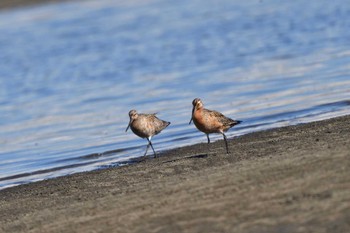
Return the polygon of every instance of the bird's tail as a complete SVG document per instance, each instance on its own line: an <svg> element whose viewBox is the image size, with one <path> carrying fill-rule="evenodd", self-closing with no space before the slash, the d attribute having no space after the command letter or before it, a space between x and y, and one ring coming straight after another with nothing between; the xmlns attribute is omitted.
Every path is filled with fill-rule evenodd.
<svg viewBox="0 0 350 233"><path fill-rule="evenodd" d="M239 124L243 122L239 120L233 120L231 123L231 127Z"/></svg>
<svg viewBox="0 0 350 233"><path fill-rule="evenodd" d="M163 124L164 128L165 128L171 124L171 122L163 121Z"/></svg>

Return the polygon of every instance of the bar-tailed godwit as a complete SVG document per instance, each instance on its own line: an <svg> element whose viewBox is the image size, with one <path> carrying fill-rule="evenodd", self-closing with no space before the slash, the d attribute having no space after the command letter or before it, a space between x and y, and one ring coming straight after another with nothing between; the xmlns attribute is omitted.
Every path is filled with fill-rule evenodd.
<svg viewBox="0 0 350 233"><path fill-rule="evenodd" d="M158 157L155 151L151 142L151 138L155 135L159 133L170 124L170 122L164 121L156 117L156 114L144 114L140 113L139 115L136 110L132 110L129 112L129 116L130 120L128 125L125 131L126 132L129 128L130 127L133 132L133 133L142 138L146 138L148 140L148 144L144 156L146 155L149 148L150 145L154 153L154 157Z"/></svg>
<svg viewBox="0 0 350 233"><path fill-rule="evenodd" d="M226 148L226 152L229 153L226 135L225 136L225 132L232 127L242 122L240 121L231 119L225 116L221 113L216 111L205 109L202 102L200 98L195 98L192 103L193 107L192 112L192 116L189 125L193 121L198 130L202 131L206 134L208 141L208 145L210 142L209 134L214 133L218 133L222 134L225 142Z"/></svg>

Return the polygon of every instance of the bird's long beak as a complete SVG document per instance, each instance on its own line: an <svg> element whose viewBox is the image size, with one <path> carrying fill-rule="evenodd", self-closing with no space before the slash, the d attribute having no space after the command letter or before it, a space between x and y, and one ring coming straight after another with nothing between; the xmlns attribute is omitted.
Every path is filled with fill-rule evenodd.
<svg viewBox="0 0 350 233"><path fill-rule="evenodd" d="M126 133L132 123L133 121L134 120L130 119L129 123L125 131Z"/></svg>
<svg viewBox="0 0 350 233"><path fill-rule="evenodd" d="M195 108L194 106L193 106L191 118L189 123L190 125L193 119L193 116Z"/></svg>

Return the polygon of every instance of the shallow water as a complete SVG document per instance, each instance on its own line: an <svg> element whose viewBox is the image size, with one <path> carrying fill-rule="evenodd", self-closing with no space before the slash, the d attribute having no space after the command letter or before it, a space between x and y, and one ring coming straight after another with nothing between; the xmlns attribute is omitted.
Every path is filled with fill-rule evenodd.
<svg viewBox="0 0 350 233"><path fill-rule="evenodd" d="M235 127L226 134L229 138L260 130L314 121L350 114L350 6L347 1L283 1L271 0L242 2L238 1L131 1L122 4L117 1L95 0L89 1L50 4L11 10L0 10L0 189L18 184L100 168L127 164L130 158L142 156L147 142L129 132L125 134L129 109L136 109L140 112L157 112L160 118L173 123L153 140L154 149L160 151L206 141L206 137L190 125L191 103L195 97L200 97L207 108L217 110L232 118L242 120L242 124ZM214 140L222 139L219 135L210 137Z"/></svg>

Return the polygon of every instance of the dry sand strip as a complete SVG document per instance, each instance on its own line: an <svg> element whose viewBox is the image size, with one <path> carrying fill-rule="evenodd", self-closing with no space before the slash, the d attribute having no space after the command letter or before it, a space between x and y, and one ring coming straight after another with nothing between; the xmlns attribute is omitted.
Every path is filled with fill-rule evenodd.
<svg viewBox="0 0 350 233"><path fill-rule="evenodd" d="M23 7L50 3L56 2L73 1L71 0L0 0L0 10L4 9L5 10L10 8Z"/></svg>
<svg viewBox="0 0 350 233"><path fill-rule="evenodd" d="M232 154L226 155L223 140L210 144L210 154L205 143L164 152L159 159L146 159L133 165L78 174L10 188L0 191L0 231L5 232L186 232L316 232L350 232L350 115L329 120L249 134L229 141Z"/></svg>

